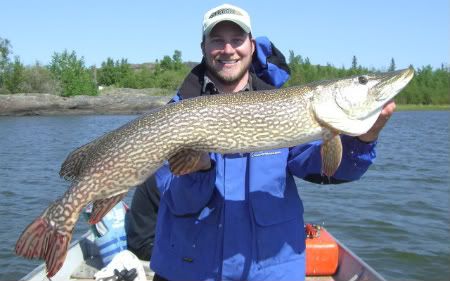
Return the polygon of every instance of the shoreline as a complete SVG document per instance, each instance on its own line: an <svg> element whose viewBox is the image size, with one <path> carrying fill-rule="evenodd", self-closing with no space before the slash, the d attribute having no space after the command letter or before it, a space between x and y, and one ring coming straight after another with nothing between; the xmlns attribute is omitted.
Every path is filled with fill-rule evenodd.
<svg viewBox="0 0 450 281"><path fill-rule="evenodd" d="M38 93L29 93L6 95L0 95L0 116L42 116L65 115L86 115L93 114L97 115L114 114L140 114L161 106L167 103L173 95L167 91L163 91L158 89L145 89L141 90L131 89L115 89L107 92L102 92L96 96L88 96L82 95L71 97L62 97L54 94Z"/></svg>
<svg viewBox="0 0 450 281"><path fill-rule="evenodd" d="M446 104L442 105L431 105L411 104L397 104L396 112L397 111L449 111L450 109L450 105Z"/></svg>
<svg viewBox="0 0 450 281"><path fill-rule="evenodd" d="M29 93L5 95L0 95L0 116L45 116L68 115L80 115L141 114L166 104L174 94L172 92L159 89L108 89L101 91L99 95L95 96L86 96L82 95L71 97L62 97L54 94L36 93ZM450 105L427 105L397 104L397 111L450 111Z"/></svg>

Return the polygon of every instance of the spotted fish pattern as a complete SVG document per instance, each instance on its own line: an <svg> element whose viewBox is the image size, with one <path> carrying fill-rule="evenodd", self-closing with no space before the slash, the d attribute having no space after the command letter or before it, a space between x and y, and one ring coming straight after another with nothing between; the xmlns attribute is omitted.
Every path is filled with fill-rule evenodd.
<svg viewBox="0 0 450 281"><path fill-rule="evenodd" d="M322 154L325 174L332 175L339 165L342 152L338 133L356 134L369 130L383 105L400 91L411 80L413 71L408 69L402 71L359 77L353 77L331 81L325 81L294 87L274 90L205 96L185 100L158 108L100 137L70 153L61 168L60 175L72 183L69 189L26 228L16 243L15 251L18 255L28 258L45 258L48 277L54 276L63 265L74 226L83 208L89 203L94 203L94 218L89 223L96 223L124 196L128 189L142 183L166 161L181 151L199 151L224 153L245 153L292 146L323 138Z"/></svg>

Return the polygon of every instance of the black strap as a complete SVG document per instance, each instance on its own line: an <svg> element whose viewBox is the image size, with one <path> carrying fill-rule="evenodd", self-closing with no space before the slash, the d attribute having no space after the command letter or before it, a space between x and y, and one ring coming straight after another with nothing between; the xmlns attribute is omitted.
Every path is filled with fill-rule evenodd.
<svg viewBox="0 0 450 281"><path fill-rule="evenodd" d="M281 51L275 47L275 45L271 42L272 55L267 58L268 62L269 62L276 65L280 68L284 70L290 75L291 73L290 69L286 61L285 57Z"/></svg>
<svg viewBox="0 0 450 281"><path fill-rule="evenodd" d="M180 87L179 92L180 95L182 99L186 99L198 96L201 94L201 88L203 84L203 79L205 71L204 63L200 63L191 70L191 71L185 79Z"/></svg>

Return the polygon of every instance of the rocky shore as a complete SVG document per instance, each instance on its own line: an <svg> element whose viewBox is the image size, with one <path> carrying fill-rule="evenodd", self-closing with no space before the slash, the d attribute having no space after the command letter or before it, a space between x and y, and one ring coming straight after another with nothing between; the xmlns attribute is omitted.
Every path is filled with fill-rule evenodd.
<svg viewBox="0 0 450 281"><path fill-rule="evenodd" d="M134 89L108 89L100 92L99 96L86 96L62 97L57 95L40 93L32 94L24 94L0 95L0 116L17 116L40 115L71 115L94 114L140 114L165 104L169 101L173 94L157 89L144 89L140 90Z"/></svg>

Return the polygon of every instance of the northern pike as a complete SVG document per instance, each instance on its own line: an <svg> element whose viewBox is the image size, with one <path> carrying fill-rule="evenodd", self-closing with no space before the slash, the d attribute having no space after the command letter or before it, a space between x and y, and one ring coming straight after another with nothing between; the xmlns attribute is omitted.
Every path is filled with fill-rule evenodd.
<svg viewBox="0 0 450 281"><path fill-rule="evenodd" d="M189 150L222 153L243 153L295 146L322 138L322 151L323 173L330 176L339 167L342 151L339 134L358 136L368 131L376 121L384 105L393 98L407 85L414 75L414 70L409 68L393 72L364 75L341 79L316 82L300 86L271 90L196 97L160 107L92 141L70 153L61 168L60 175L72 181L70 188L25 229L16 244L15 250L18 255L28 258L45 258L48 277L54 276L64 263L73 229L84 206L93 202L93 212L89 223L96 223L118 202L124 197L128 189L141 184L169 159L181 151Z"/></svg>

